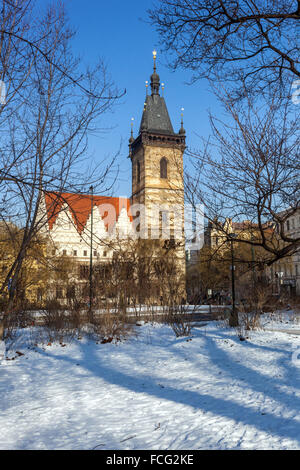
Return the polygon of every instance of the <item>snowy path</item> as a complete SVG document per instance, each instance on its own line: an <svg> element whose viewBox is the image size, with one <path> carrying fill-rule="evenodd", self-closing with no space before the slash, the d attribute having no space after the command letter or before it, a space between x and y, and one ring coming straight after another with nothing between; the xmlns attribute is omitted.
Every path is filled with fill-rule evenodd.
<svg viewBox="0 0 300 470"><path fill-rule="evenodd" d="M300 335L300 330L296 330L280 329L267 329L267 331L272 331L284 333L294 335Z"/></svg>
<svg viewBox="0 0 300 470"><path fill-rule="evenodd" d="M269 331L252 333L249 341L240 342L233 330L222 329L211 323L204 328L194 329L192 340L176 339L171 329L165 326L147 324L137 329L138 335L123 343L102 345L82 340L65 347L55 345L31 351L18 348L26 355L0 365L0 449L91 449L96 447L100 449L300 449L300 369L291 360L293 352L300 347L300 337Z"/></svg>

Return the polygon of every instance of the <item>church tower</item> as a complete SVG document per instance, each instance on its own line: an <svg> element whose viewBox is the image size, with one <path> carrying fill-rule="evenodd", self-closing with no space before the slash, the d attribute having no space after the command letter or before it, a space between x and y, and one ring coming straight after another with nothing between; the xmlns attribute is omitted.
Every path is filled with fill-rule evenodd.
<svg viewBox="0 0 300 470"><path fill-rule="evenodd" d="M150 78L150 93L148 93L148 82L146 82L146 97L138 136L134 139L132 129L129 141L129 154L132 164L132 194L131 203L134 210L135 204L140 204L144 209L144 214L138 213L141 226L141 238L154 239L159 239L174 247L174 254L178 259L178 266L180 266L182 277L185 278L185 248L184 225L184 193L183 170L183 155L185 148L185 132L181 118L181 127L178 133L174 132L164 97L160 93L160 79L156 69L156 53L154 50L153 54L154 62L153 73Z"/></svg>

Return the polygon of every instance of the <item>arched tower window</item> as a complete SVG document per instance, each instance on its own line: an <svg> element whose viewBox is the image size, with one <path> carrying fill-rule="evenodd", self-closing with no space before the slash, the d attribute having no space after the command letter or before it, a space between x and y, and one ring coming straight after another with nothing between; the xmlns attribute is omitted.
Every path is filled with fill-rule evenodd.
<svg viewBox="0 0 300 470"><path fill-rule="evenodd" d="M167 179L168 175L168 162L166 158L164 156L160 161L160 178Z"/></svg>

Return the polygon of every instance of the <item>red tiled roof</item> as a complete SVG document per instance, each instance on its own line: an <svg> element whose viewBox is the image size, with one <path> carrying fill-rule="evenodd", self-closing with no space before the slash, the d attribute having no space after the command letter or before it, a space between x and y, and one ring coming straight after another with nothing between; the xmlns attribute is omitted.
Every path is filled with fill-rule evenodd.
<svg viewBox="0 0 300 470"><path fill-rule="evenodd" d="M91 195L87 195L68 193L62 193L48 192L45 196L45 200L48 219L49 229L52 230L54 224L63 206L67 204L72 215L76 227L79 233L83 231L91 212L92 197ZM107 220L105 225L107 230L111 228L118 219L122 209L126 208L130 221L132 221L132 217L130 213L130 200L126 198L122 198L101 196L93 195L93 206L99 206L103 205L104 209L101 214L102 218L103 219L107 217L107 212L104 205L109 204L114 207L116 215L116 220L111 219Z"/></svg>

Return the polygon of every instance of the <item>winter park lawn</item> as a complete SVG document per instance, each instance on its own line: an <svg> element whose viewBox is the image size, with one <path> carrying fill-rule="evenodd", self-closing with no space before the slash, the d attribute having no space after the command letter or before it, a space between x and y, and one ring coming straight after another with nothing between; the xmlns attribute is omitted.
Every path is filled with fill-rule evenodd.
<svg viewBox="0 0 300 470"><path fill-rule="evenodd" d="M265 321L267 329L251 332L247 340L240 342L236 332L212 321L205 326L193 328L191 338L176 338L171 328L165 325L147 323L135 329L137 334L122 342L101 345L83 338L63 347L58 344L37 347L35 351L27 349L21 337L9 354L10 358L16 356L16 350L25 353L14 360L3 360L0 366L0 449L7 449L158 449L300 449L300 365L295 353L300 346L300 335L268 330L281 329L283 325L290 330L300 330L299 325Z"/></svg>

